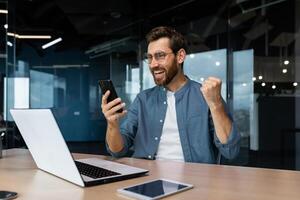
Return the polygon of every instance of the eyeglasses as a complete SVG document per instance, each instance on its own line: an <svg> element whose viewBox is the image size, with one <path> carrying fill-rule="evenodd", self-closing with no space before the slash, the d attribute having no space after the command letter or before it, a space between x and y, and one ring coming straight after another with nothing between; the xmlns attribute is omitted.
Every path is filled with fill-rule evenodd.
<svg viewBox="0 0 300 200"><path fill-rule="evenodd" d="M167 53L162 51L161 52L157 52L152 55L150 54L146 54L145 56L149 65L150 63L151 65L153 58L158 62L160 62L164 61L165 57L169 54L173 54L175 52L171 52Z"/></svg>

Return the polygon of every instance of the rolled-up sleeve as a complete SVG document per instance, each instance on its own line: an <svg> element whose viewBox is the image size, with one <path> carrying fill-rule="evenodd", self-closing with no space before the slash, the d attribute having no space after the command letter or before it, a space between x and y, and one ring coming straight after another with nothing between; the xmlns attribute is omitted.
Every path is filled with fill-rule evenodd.
<svg viewBox="0 0 300 200"><path fill-rule="evenodd" d="M240 141L241 137L236 127L234 122L232 122L232 126L230 134L226 144L223 144L221 143L216 135L216 133L214 137L215 143L216 146L224 157L228 159L232 159L236 157L239 153L240 147Z"/></svg>
<svg viewBox="0 0 300 200"><path fill-rule="evenodd" d="M106 145L107 151L114 157L122 157L127 155L129 150L133 144L134 139L136 134L138 122L138 114L139 100L138 95L132 104L131 104L126 116L120 127L120 130L123 141L124 146L122 150L119 152L112 152L109 147L106 141Z"/></svg>
<svg viewBox="0 0 300 200"><path fill-rule="evenodd" d="M216 134L215 131L212 118L210 114L210 124L211 122L210 128L211 126L210 132L214 134L214 142L216 146L219 150L222 155L223 156L228 159L233 159L239 154L240 146L240 142L241 138L240 134L237 129L234 121L233 120L232 115L231 115L225 102L223 100L223 103L225 107L226 112L232 123L231 129L229 137L227 141L227 143L223 144L221 143Z"/></svg>

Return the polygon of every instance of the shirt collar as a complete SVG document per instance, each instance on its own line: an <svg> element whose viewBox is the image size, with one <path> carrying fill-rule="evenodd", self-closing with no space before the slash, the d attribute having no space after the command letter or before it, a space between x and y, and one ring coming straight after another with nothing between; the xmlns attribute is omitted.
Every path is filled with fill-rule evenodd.
<svg viewBox="0 0 300 200"><path fill-rule="evenodd" d="M176 94L174 94L176 98L178 98L182 96L187 90L190 86L191 82L191 81L188 76L186 76L187 80L187 82L183 85L185 86L182 86L179 90L174 93ZM159 90L162 91L165 95L166 96L168 90L164 87L163 86L159 86Z"/></svg>

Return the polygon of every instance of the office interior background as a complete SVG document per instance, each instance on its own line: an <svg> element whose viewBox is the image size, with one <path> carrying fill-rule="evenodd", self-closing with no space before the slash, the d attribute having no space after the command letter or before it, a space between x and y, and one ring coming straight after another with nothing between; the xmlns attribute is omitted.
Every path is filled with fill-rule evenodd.
<svg viewBox="0 0 300 200"><path fill-rule="evenodd" d="M191 79L201 82L209 76L216 76L222 79L222 96L226 101L242 136L241 150L239 156L233 160L221 159L223 164L296 170L300 170L300 64L299 60L300 48L299 27L300 23L300 0L212 0L208 1L182 0L149 1L123 0L100 1L96 0L81 1L77 0L0 0L0 121L1 139L4 149L26 146L9 112L10 108L52 108L67 144L72 152L107 154L104 142L106 127L106 122L100 108L101 94L98 85L99 79L112 79L119 95L128 106L139 92L155 85L144 58L147 48L144 35L154 27L162 25L172 26L184 35L188 42L188 55L184 64L184 71ZM52 45L45 45L54 40Z"/></svg>

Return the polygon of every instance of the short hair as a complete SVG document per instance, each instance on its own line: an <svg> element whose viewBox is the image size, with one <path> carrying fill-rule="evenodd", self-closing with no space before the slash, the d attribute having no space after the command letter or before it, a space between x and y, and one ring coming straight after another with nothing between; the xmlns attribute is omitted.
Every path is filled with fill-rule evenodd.
<svg viewBox="0 0 300 200"><path fill-rule="evenodd" d="M178 32L174 29L170 27L162 26L154 28L146 35L147 44L148 44L161 38L169 38L170 40L170 47L174 53L178 52L182 47L186 52L187 50L187 44L186 40L182 34Z"/></svg>

